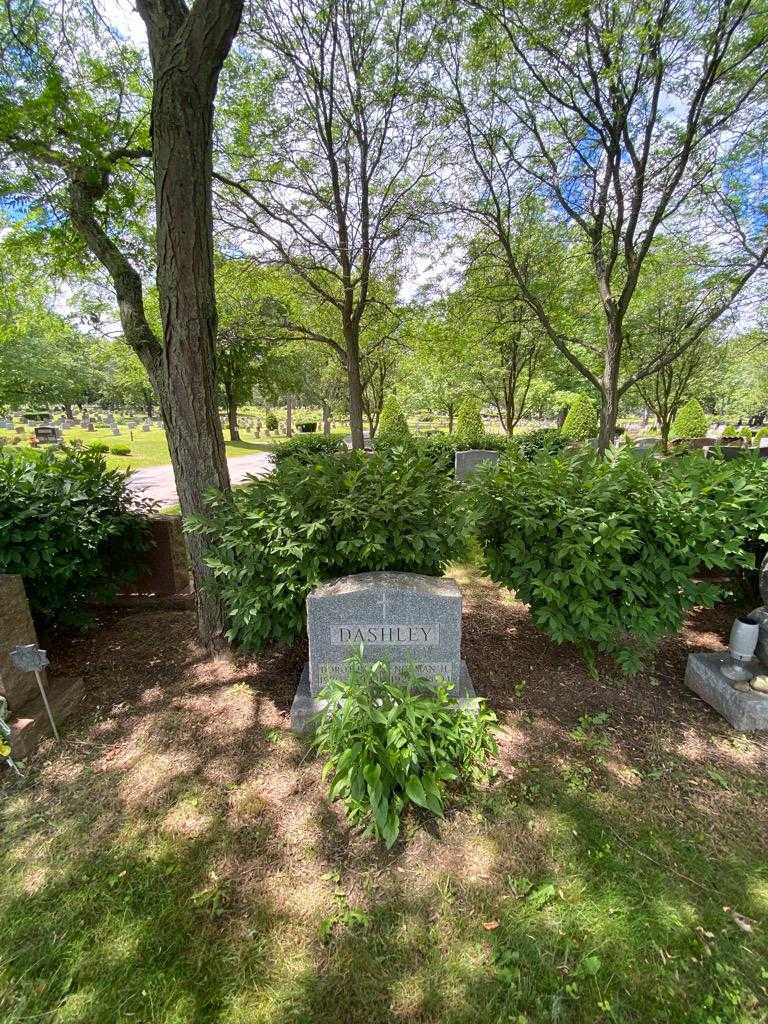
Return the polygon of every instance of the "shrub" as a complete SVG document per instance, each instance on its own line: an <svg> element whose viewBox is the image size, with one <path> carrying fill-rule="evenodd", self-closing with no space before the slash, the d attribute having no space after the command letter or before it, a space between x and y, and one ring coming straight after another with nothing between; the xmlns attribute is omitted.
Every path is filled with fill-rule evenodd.
<svg viewBox="0 0 768 1024"><path fill-rule="evenodd" d="M136 574L136 563L149 541L143 514L150 507L148 502L137 504L127 490L123 472L107 469L103 455L88 449L48 449L32 453L0 452L0 573L22 574L32 610L40 621L51 624L74 624L84 620L83 605L88 598L107 598Z"/></svg>
<svg viewBox="0 0 768 1024"><path fill-rule="evenodd" d="M306 465L310 464L320 455L326 455L346 450L343 434L324 435L320 434L309 434L292 437L280 444L272 454L273 461L277 465L290 458L300 461Z"/></svg>
<svg viewBox="0 0 768 1024"><path fill-rule="evenodd" d="M456 451L465 450L476 446L458 441L455 434L448 434L439 432L418 436L415 441L417 450L442 470L452 474L454 469ZM483 448L503 452L507 450L510 444L509 439L504 435L498 435L486 434L482 442Z"/></svg>
<svg viewBox="0 0 768 1024"><path fill-rule="evenodd" d="M553 454L563 449L567 444L567 440L557 428L541 428L514 436L509 442L509 450L521 458L532 460L542 453Z"/></svg>
<svg viewBox="0 0 768 1024"><path fill-rule="evenodd" d="M755 432L754 437L754 442L756 446L759 446L761 440L767 438L768 438L768 425L760 428Z"/></svg>
<svg viewBox="0 0 768 1024"><path fill-rule="evenodd" d="M677 414L670 429L670 439L702 437L707 436L708 422L703 408L698 400L692 399L681 408Z"/></svg>
<svg viewBox="0 0 768 1024"><path fill-rule="evenodd" d="M110 448L109 444L102 441L94 441L88 442L83 447L92 452L102 454L109 452Z"/></svg>
<svg viewBox="0 0 768 1024"><path fill-rule="evenodd" d="M130 446L126 445L112 445L109 450L113 454L119 456L126 456L130 455L131 451Z"/></svg>
<svg viewBox="0 0 768 1024"><path fill-rule="evenodd" d="M380 448L385 447L393 448L411 445L412 436L406 419L395 396L389 394L384 400L376 436L376 445Z"/></svg>
<svg viewBox="0 0 768 1024"><path fill-rule="evenodd" d="M356 572L387 569L439 575L447 563L465 552L465 514L460 488L429 460L413 452L397 451L390 453L341 452L330 456L317 456L310 466L292 457L281 462L271 476L210 500L210 517L191 520L188 527L209 534L215 548L208 565L213 569L214 585L227 607L230 639L258 650L268 639L292 641L303 628L306 595L323 580Z"/></svg>
<svg viewBox="0 0 768 1024"><path fill-rule="evenodd" d="M577 395L574 400L562 425L561 432L563 437L575 441L585 441L596 437L599 430L597 409L593 401L584 395Z"/></svg>
<svg viewBox="0 0 768 1024"><path fill-rule="evenodd" d="M479 405L476 400L468 397L463 400L458 412L455 436L457 444L463 448L483 448L486 440L486 436Z"/></svg>
<svg viewBox="0 0 768 1024"><path fill-rule="evenodd" d="M320 718L314 743L318 753L326 758L322 776L330 779L330 799L342 799L351 822L380 837L389 849L399 836L402 812L412 803L442 818L449 781L460 780L479 783L489 776L489 758L497 752L491 729L496 717L478 700L474 709L460 706L450 697L450 683L425 690L424 683L405 671L397 684L391 681L384 665L366 665L358 658L350 661L348 678L330 683L321 694L329 703Z"/></svg>
<svg viewBox="0 0 768 1024"><path fill-rule="evenodd" d="M738 433L750 446L753 440L753 432L751 428L747 427L743 427Z"/></svg>
<svg viewBox="0 0 768 1024"><path fill-rule="evenodd" d="M317 428L317 421L305 421L297 423L298 430L303 433L312 433L316 432Z"/></svg>
<svg viewBox="0 0 768 1024"><path fill-rule="evenodd" d="M272 413L268 413L265 417L265 429L271 431L278 431L278 421L276 415Z"/></svg>
<svg viewBox="0 0 768 1024"><path fill-rule="evenodd" d="M534 622L558 643L574 642L589 662L597 650L614 655L626 670L636 669L641 655L666 634L679 630L684 613L695 604L711 605L719 593L713 585L693 581L702 566L727 570L751 564L744 547L748 533L764 538L768 512L768 467L755 458L749 466L685 454L674 460L634 459L630 451L616 451L603 459L584 451L531 462L502 460L492 473L479 476L473 489L477 534L492 579L513 589L530 608Z"/></svg>

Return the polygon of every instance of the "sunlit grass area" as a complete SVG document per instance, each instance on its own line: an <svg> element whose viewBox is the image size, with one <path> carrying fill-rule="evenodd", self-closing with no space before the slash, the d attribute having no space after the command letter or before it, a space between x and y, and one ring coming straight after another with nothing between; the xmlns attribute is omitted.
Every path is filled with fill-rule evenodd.
<svg viewBox="0 0 768 1024"><path fill-rule="evenodd" d="M509 688L501 719L497 778L483 791L457 793L445 821L409 816L402 841L389 854L349 829L338 806L330 803L309 745L287 731L285 716L303 652L277 648L251 660L232 656L211 659L197 646L188 615L128 615L101 633L88 658L93 710L58 751L49 746L24 783L6 778L0 792L0 1021L94 1024L135 1021L157 1024L304 1024L616 1022L759 1024L768 1004L768 781L764 771L765 743L734 734L711 716L686 728L677 720L633 721L630 700L623 729L601 702L573 714L520 683ZM460 570L469 605L494 603L503 628L514 602L473 571ZM126 680L126 651L136 665Z"/></svg>
<svg viewBox="0 0 768 1024"><path fill-rule="evenodd" d="M80 440L85 444L97 441L116 446L122 445L130 447L130 454L118 456L107 452L106 457L109 467L133 470L171 463L165 432L157 427L145 432L139 427L130 431L126 426L120 426L120 436L112 436L111 428L100 426L90 431L78 427L64 430L64 441ZM252 431L241 429L241 441L233 443L227 440L229 432L225 431L225 442L228 457L235 457L261 451L272 451L280 442L280 437L256 438ZM10 438L14 436L13 431L2 430L0 437ZM26 439L35 432L31 428L22 436Z"/></svg>

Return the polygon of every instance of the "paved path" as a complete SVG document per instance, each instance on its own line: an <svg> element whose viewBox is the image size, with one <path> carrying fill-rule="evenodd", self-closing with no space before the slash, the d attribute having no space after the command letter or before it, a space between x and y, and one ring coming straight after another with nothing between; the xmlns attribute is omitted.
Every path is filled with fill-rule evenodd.
<svg viewBox="0 0 768 1024"><path fill-rule="evenodd" d="M131 474L128 481L129 489L142 496L150 498L163 506L179 504L172 465L160 465L139 470ZM247 475L262 476L268 475L272 470L272 459L269 453L260 452L250 455L227 458L231 482L233 485L244 481Z"/></svg>

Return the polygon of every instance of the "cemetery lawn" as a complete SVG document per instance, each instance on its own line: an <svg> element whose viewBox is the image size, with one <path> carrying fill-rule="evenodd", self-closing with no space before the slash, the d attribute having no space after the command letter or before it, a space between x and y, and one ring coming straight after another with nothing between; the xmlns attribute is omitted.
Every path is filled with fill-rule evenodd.
<svg viewBox="0 0 768 1024"><path fill-rule="evenodd" d="M65 441L80 440L85 444L96 441L102 442L111 446L123 445L131 447L130 455L120 456L106 453L107 464L109 468L118 468L131 471L170 463L170 456L164 431L156 427L145 433L139 427L133 430L133 440L127 427L120 426L121 436L113 436L110 428L100 426L91 431L76 427L64 431ZM242 441L234 443L226 441L229 432L225 431L226 454L229 458L261 451L273 451L280 442L279 438L264 438L256 439L249 431L241 430ZM0 431L0 437L13 437L13 431Z"/></svg>
<svg viewBox="0 0 768 1024"><path fill-rule="evenodd" d="M456 570L466 596L464 651L477 686L496 710L502 727L497 778L484 791L459 794L444 821L408 817L403 840L389 853L349 830L338 805L329 804L315 756L285 726L305 647L274 647L262 655L210 658L196 645L191 613L181 610L111 611L98 631L53 650L57 671L85 675L89 702L59 751L50 745L37 758L26 783L0 778L0 1021L54 1024L396 1024L538 1024L542 1022L667 1022L671 1024L759 1024L768 1008L768 737L738 735L681 686L686 651L694 646L716 646L735 608L696 613L642 676L626 681L601 662L599 678L590 678L571 649L554 650L521 606L470 568Z"/></svg>

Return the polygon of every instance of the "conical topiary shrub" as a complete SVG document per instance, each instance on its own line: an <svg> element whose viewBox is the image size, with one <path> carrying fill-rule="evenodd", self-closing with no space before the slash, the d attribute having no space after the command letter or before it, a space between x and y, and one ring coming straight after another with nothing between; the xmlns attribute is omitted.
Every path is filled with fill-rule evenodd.
<svg viewBox="0 0 768 1024"><path fill-rule="evenodd" d="M478 403L473 398L465 398L459 409L455 434L455 440L458 446L465 445L471 448L482 448L485 436L485 431Z"/></svg>
<svg viewBox="0 0 768 1024"><path fill-rule="evenodd" d="M595 404L586 396L578 395L572 403L561 429L562 435L570 440L585 441L596 437L598 433L598 414Z"/></svg>
<svg viewBox="0 0 768 1024"><path fill-rule="evenodd" d="M379 421L376 439L377 446L400 447L410 445L412 439L410 430L407 421L397 400L394 395L390 395L385 398Z"/></svg>
<svg viewBox="0 0 768 1024"><path fill-rule="evenodd" d="M677 439L706 437L708 426L707 418L703 408L698 400L692 399L680 409L672 424L670 431L670 439Z"/></svg>

